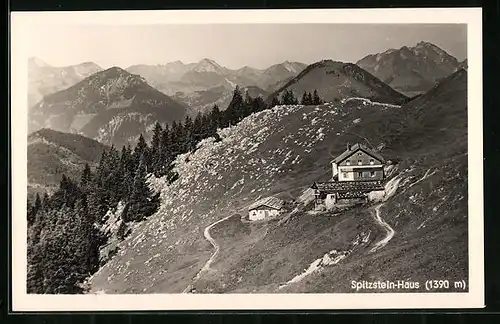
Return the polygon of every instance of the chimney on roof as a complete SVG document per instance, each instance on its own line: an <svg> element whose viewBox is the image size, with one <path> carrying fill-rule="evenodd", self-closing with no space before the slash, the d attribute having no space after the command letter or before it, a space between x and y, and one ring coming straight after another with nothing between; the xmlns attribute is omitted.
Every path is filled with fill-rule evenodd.
<svg viewBox="0 0 500 324"><path fill-rule="evenodd" d="M350 151L351 149L351 144L349 143L347 143L347 150Z"/></svg>

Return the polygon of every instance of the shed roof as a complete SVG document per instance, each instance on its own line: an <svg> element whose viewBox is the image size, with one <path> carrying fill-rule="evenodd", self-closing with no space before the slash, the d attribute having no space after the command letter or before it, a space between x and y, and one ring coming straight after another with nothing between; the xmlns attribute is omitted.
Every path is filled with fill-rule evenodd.
<svg viewBox="0 0 500 324"><path fill-rule="evenodd" d="M284 203L282 200L276 197L270 196L272 197L267 197L260 200L250 206L249 205L249 210L254 210L259 208L260 207L267 207L278 210L281 209Z"/></svg>
<svg viewBox="0 0 500 324"><path fill-rule="evenodd" d="M348 149L331 161L331 163L339 163L343 161L355 153L360 150L382 162L384 162L384 159L380 154L373 150L362 144L356 143L349 148L351 149Z"/></svg>

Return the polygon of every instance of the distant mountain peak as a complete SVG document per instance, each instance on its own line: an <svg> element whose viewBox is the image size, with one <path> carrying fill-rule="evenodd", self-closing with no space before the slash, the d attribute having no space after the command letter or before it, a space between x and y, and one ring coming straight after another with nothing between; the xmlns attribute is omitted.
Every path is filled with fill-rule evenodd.
<svg viewBox="0 0 500 324"><path fill-rule="evenodd" d="M199 61L201 62L207 62L215 64L218 64L212 59L208 58L204 58Z"/></svg>
<svg viewBox="0 0 500 324"><path fill-rule="evenodd" d="M186 106L177 102L149 85L141 75L132 74L117 66L114 66L105 70L97 72L67 88L45 96L42 101L32 107L29 118L30 122L29 127L33 130L46 127L65 132L76 132L104 143L119 145L132 141L156 121L169 122L182 119L187 113ZM77 119L85 115L85 120Z"/></svg>
<svg viewBox="0 0 500 324"><path fill-rule="evenodd" d="M298 73L296 66L291 62L287 60L287 61L284 62L283 65L287 70L293 73Z"/></svg>
<svg viewBox="0 0 500 324"><path fill-rule="evenodd" d="M103 71L107 72L105 71L112 72L117 72L130 74L127 71L117 66L113 66Z"/></svg>
<svg viewBox="0 0 500 324"><path fill-rule="evenodd" d="M403 46L398 49L391 49L381 53L368 55L356 63L356 64L377 77L398 91L411 96L428 91L439 80L449 75L455 71L459 64L457 59L435 44L422 40L412 46Z"/></svg>
<svg viewBox="0 0 500 324"><path fill-rule="evenodd" d="M321 98L326 101L331 102L338 101L350 97L361 97L387 103L397 103L407 98L394 90L386 84L358 66L352 63L347 63L336 61L330 59L326 59L309 65L294 78L290 80L268 97L266 101L270 102L274 98L278 98L282 96L285 90L292 91L297 98L305 92L312 92L316 90Z"/></svg>
<svg viewBox="0 0 500 324"><path fill-rule="evenodd" d="M216 62L213 60L208 58L204 58L198 62L194 67L192 70L196 72L219 72L219 73L224 70L224 68Z"/></svg>
<svg viewBox="0 0 500 324"><path fill-rule="evenodd" d="M441 55L452 56L448 54L448 53L438 46L432 43L425 41L421 41L415 45L412 49L415 53L416 52L420 49L424 49L431 50Z"/></svg>
<svg viewBox="0 0 500 324"><path fill-rule="evenodd" d="M422 41L418 42L415 46L416 47L426 47L439 48L438 46L434 44L427 41Z"/></svg>
<svg viewBox="0 0 500 324"><path fill-rule="evenodd" d="M88 67L92 66L93 67L97 67L102 69L99 65L94 62L90 61L85 61L87 62L83 62L77 65L80 66L84 66Z"/></svg>
<svg viewBox="0 0 500 324"><path fill-rule="evenodd" d="M417 46L423 46L434 45L429 42L425 41L421 40L423 41L419 41L416 45Z"/></svg>
<svg viewBox="0 0 500 324"><path fill-rule="evenodd" d="M30 57L28 60L30 65L31 64L32 64L38 67L49 67L50 65L41 59L37 57Z"/></svg>
<svg viewBox="0 0 500 324"><path fill-rule="evenodd" d="M101 71L92 75L91 77L102 78L102 77L111 78L121 77L128 76L134 76L134 74L132 74L125 70L117 66L114 66L107 69Z"/></svg>

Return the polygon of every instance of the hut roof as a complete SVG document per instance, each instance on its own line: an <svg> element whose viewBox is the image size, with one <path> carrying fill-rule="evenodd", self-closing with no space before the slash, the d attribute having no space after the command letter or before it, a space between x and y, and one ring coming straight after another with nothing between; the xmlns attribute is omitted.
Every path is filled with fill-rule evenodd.
<svg viewBox="0 0 500 324"><path fill-rule="evenodd" d="M316 189L323 192L337 192L360 191L370 191L383 190L384 188L381 181L344 181L340 182L337 181L333 182L315 182L311 188Z"/></svg>
<svg viewBox="0 0 500 324"><path fill-rule="evenodd" d="M360 150L382 162L384 162L384 158L378 153L362 144L356 143L333 160L332 159L332 163L339 163L343 161L355 153L359 150Z"/></svg>
<svg viewBox="0 0 500 324"><path fill-rule="evenodd" d="M249 207L249 210L252 210L259 209L259 207L266 207L278 210L281 209L284 203L280 198L274 197L271 196L260 200L253 204Z"/></svg>

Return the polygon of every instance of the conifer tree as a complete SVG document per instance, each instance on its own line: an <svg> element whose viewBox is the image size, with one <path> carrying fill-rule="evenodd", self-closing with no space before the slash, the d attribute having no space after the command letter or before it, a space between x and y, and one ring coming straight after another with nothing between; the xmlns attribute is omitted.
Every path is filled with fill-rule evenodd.
<svg viewBox="0 0 500 324"><path fill-rule="evenodd" d="M249 94L248 89L245 93L245 97L242 108L242 114L241 119L242 119L250 115L253 111L253 99Z"/></svg>
<svg viewBox="0 0 500 324"><path fill-rule="evenodd" d="M156 122L151 141L150 154L150 161L151 165L150 167L151 171L155 173L156 174L159 168L158 164L160 160L161 151L160 153L161 137L163 132L163 128L159 122Z"/></svg>
<svg viewBox="0 0 500 324"><path fill-rule="evenodd" d="M107 167L107 150L103 150L97 167L96 174L96 182L99 186L103 186L106 175Z"/></svg>
<svg viewBox="0 0 500 324"><path fill-rule="evenodd" d="M314 90L313 96L313 100L312 104L315 105L319 105L323 102L322 101L319 96L317 90Z"/></svg>
<svg viewBox="0 0 500 324"><path fill-rule="evenodd" d="M154 152L158 152L159 150L161 139L161 134L162 136L163 129L160 123L158 122L156 122L151 141L151 150Z"/></svg>
<svg viewBox="0 0 500 324"><path fill-rule="evenodd" d="M77 241L74 240L76 232L75 222L72 218L73 214L68 206L64 205L58 210L52 210L51 215L47 216L48 222L42 233L41 242L43 242L41 248L43 252L43 271L44 277L43 292L52 294L69 293L78 293L82 291L77 285L84 277L79 273L79 262L77 250L79 246Z"/></svg>
<svg viewBox="0 0 500 324"><path fill-rule="evenodd" d="M281 105L280 100L279 101L278 97L273 97L270 105L270 108L274 108L273 107Z"/></svg>
<svg viewBox="0 0 500 324"><path fill-rule="evenodd" d="M30 226L34 223L36 215L34 208L34 205L32 205L30 200L28 198L27 201L27 220L28 226Z"/></svg>
<svg viewBox="0 0 500 324"><path fill-rule="evenodd" d="M138 159L138 163L142 155L145 154L148 148L148 146L146 142L142 133L141 133L139 137L138 141L135 147L134 148L134 156Z"/></svg>
<svg viewBox="0 0 500 324"><path fill-rule="evenodd" d="M83 191L86 192L88 192L87 191L92 179L92 176L90 166L86 163L83 170L80 181L80 185Z"/></svg>
<svg viewBox="0 0 500 324"><path fill-rule="evenodd" d="M93 215L89 212L86 195L83 195L77 202L74 209L75 229L75 236L73 241L76 245L75 249L78 256L79 263L78 267L83 278L96 271L99 264L99 254L100 238L98 229L94 226L95 222L95 215Z"/></svg>
<svg viewBox="0 0 500 324"><path fill-rule="evenodd" d="M39 193L36 193L35 198L34 206L35 210L35 212L38 212L41 208L42 203L41 200Z"/></svg>
<svg viewBox="0 0 500 324"><path fill-rule="evenodd" d="M33 239L32 240L29 234L28 238L27 251L27 263L28 267L27 272L27 292L31 294L39 294L44 293L44 278L43 274L44 262L44 252L41 244L37 240Z"/></svg>
<svg viewBox="0 0 500 324"><path fill-rule="evenodd" d="M225 126L223 119L223 116L217 104L215 104L212 109L210 115L211 122L212 128L213 129L217 130L219 128L223 128L221 127Z"/></svg>
<svg viewBox="0 0 500 324"><path fill-rule="evenodd" d="M193 148L194 140L193 129L194 125L193 120L190 116L186 116L184 123L178 130L179 132L178 134L180 150L180 154L182 154L192 150Z"/></svg>
<svg viewBox="0 0 500 324"><path fill-rule="evenodd" d="M88 203L89 209L91 214L95 216L96 223L101 224L105 221L105 216L110 207L109 198L107 195L108 193L102 186L98 185L98 183L94 181L91 185L93 189L89 190L88 198Z"/></svg>
<svg viewBox="0 0 500 324"><path fill-rule="evenodd" d="M210 113L204 113L201 118L202 128L201 126L202 137L201 135L202 139L204 139L213 136L212 129L212 124L210 116Z"/></svg>
<svg viewBox="0 0 500 324"><path fill-rule="evenodd" d="M243 114L242 115L243 111L244 101L239 86L236 86L236 87L233 92L233 96L232 99L225 112L226 117L229 125L234 125L238 123L242 118Z"/></svg>
<svg viewBox="0 0 500 324"><path fill-rule="evenodd" d="M289 104L289 97L288 99L289 95L288 90L285 90L282 94L281 99L282 100L280 100L283 105L285 105Z"/></svg>
<svg viewBox="0 0 500 324"><path fill-rule="evenodd" d="M124 240L127 235L128 229L128 228L125 221L124 222L122 218L122 221L121 221L117 231L117 235L120 240Z"/></svg>
<svg viewBox="0 0 500 324"><path fill-rule="evenodd" d="M129 201L127 214L125 218L126 221L141 221L146 217L152 214L151 199L153 195L146 182L146 175L145 156L143 155L140 160L139 165L134 178L133 183L132 190Z"/></svg>
<svg viewBox="0 0 500 324"><path fill-rule="evenodd" d="M285 105L293 105L298 104L298 100L295 97L292 91L287 89L283 94L282 99L282 103Z"/></svg>
<svg viewBox="0 0 500 324"><path fill-rule="evenodd" d="M253 105L252 111L254 112L258 112L262 111L266 109L266 105L262 97L258 96L253 100L252 107Z"/></svg>
<svg viewBox="0 0 500 324"><path fill-rule="evenodd" d="M167 169L172 161L172 146L170 130L169 126L166 124L161 136L160 144L160 148L159 161L157 161L157 168L158 176L162 176L166 174Z"/></svg>
<svg viewBox="0 0 500 324"><path fill-rule="evenodd" d="M306 91L304 91L301 101L301 105L308 105L307 95Z"/></svg>
<svg viewBox="0 0 500 324"><path fill-rule="evenodd" d="M192 137L190 145L190 149L191 151L195 149L198 142L199 143L204 137L204 133L203 116L201 112L198 112L196 116L193 124L192 133Z"/></svg>
<svg viewBox="0 0 500 324"><path fill-rule="evenodd" d="M70 189L69 182L69 181L65 174L63 174L60 181L59 186L59 187L54 193L51 200L54 208L57 209L61 208L64 204L68 204L70 197L68 197Z"/></svg>
<svg viewBox="0 0 500 324"><path fill-rule="evenodd" d="M171 152L172 158L173 160L179 154L181 154L181 142L183 134L182 124L180 122L178 123L174 121L171 128L170 135Z"/></svg>
<svg viewBox="0 0 500 324"><path fill-rule="evenodd" d="M145 166L147 169L148 157L149 150L147 144L142 133L141 133L139 137L138 142L134 149L133 155L133 159L134 163L133 168L135 169L138 167L140 159L144 154L144 160L146 164Z"/></svg>
<svg viewBox="0 0 500 324"><path fill-rule="evenodd" d="M313 98L311 93L309 92L307 96L307 104L309 105L313 105Z"/></svg>
<svg viewBox="0 0 500 324"><path fill-rule="evenodd" d="M42 199L42 209L45 210L49 209L50 207L50 200L49 196L47 192L45 192Z"/></svg>
<svg viewBox="0 0 500 324"><path fill-rule="evenodd" d="M31 204L28 199L27 209L27 213L28 219L27 218L28 226L30 226L34 223L38 213L41 212L42 206L42 202L39 193L36 193L35 198L33 204Z"/></svg>

